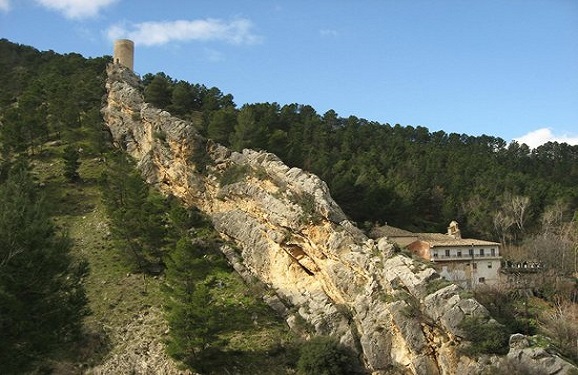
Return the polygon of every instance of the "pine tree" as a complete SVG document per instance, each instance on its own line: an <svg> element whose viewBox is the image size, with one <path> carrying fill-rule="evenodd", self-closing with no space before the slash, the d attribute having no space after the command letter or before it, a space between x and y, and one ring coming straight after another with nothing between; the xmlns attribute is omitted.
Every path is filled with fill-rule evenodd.
<svg viewBox="0 0 578 375"><path fill-rule="evenodd" d="M146 87L144 91L145 100L150 103L159 108L163 109L167 107L171 102L172 94L172 79L164 73L157 73Z"/></svg>
<svg viewBox="0 0 578 375"><path fill-rule="evenodd" d="M219 313L212 296L206 279L212 267L205 243L201 240L197 240L193 243L189 238L183 237L178 242L167 262L166 278L167 286L167 314L171 335L167 347L168 353L175 358L194 366L203 350L218 341L218 333L222 328L219 317Z"/></svg>
<svg viewBox="0 0 578 375"><path fill-rule="evenodd" d="M37 361L50 354L52 350L75 339L80 332L82 318L89 313L82 280L88 271L87 263L77 261L70 255L71 243L70 238L57 233L49 217L45 206L26 170L20 168L11 171L7 180L0 185L0 372L5 374L10 373L23 373Z"/></svg>
<svg viewBox="0 0 578 375"><path fill-rule="evenodd" d="M142 179L134 167L124 155L111 156L111 165L102 178L101 184L103 195L103 200L112 224L112 233L118 244L133 261L139 272L149 272L158 273L162 268L162 258L164 254L166 235L164 208L164 200L158 193L152 192L149 187Z"/></svg>
<svg viewBox="0 0 578 375"><path fill-rule="evenodd" d="M71 182L76 181L80 178L78 171L80 164L79 159L80 155L77 149L74 146L70 145L64 149L63 157L64 161L64 169L63 173L67 180Z"/></svg>

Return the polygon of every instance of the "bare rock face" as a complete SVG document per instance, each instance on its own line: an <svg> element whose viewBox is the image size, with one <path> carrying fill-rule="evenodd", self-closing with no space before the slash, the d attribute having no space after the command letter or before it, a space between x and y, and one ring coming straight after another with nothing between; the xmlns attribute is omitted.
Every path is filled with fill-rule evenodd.
<svg viewBox="0 0 578 375"><path fill-rule="evenodd" d="M235 269L247 279L252 275L268 286L272 293L265 299L276 311L285 316L288 324L297 331L321 335L332 335L358 352L365 366L374 374L474 374L480 371L481 362L458 354L463 341L459 323L467 316L488 316L488 311L475 300L461 297L459 288L455 284L435 291L435 281L440 277L431 267L394 252L393 244L369 239L349 221L330 195L326 184L316 176L296 168L290 168L272 154L250 150L235 152L200 136L191 125L145 103L137 80L130 72L116 64L108 67L108 101L102 112L117 146L125 150L138 161L138 166L147 181L163 191L181 198L186 204L197 206L212 218L215 227L224 237L238 244L238 251L227 247L223 251Z"/></svg>

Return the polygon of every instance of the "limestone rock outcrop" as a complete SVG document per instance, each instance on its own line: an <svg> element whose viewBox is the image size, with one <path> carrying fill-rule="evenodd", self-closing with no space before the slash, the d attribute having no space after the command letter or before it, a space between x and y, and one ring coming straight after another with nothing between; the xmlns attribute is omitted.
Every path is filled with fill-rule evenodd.
<svg viewBox="0 0 578 375"><path fill-rule="evenodd" d="M216 229L226 238L234 242L238 251L226 246L223 251L238 272L258 278L273 292L265 299L295 330L320 335L332 335L358 352L366 368L375 374L479 374L481 361L458 354L463 341L460 323L466 316L488 316L488 311L474 299L462 297L460 289L454 285L442 287L437 273L425 264L395 252L392 243L371 240L352 224L331 197L326 184L316 176L297 168L290 168L273 154L248 150L235 152L200 136L192 125L144 102L139 80L129 71L118 65L108 67L107 101L102 113L116 144L137 160L138 166L146 180L163 191L177 196L189 205L195 205L210 216Z"/></svg>

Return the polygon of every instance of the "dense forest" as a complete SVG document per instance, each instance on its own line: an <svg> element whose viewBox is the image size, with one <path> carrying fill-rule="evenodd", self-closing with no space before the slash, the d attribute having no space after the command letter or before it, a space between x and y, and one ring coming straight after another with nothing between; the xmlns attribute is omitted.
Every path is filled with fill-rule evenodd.
<svg viewBox="0 0 578 375"><path fill-rule="evenodd" d="M341 117L331 109L321 116L310 105L266 103L246 104L237 109L230 95L225 95L215 88L208 90L212 95L207 99L205 87L173 79L162 73L144 75L146 100L179 116L197 120L198 127L206 136L239 151L244 148L263 149L274 153L291 166L297 166L317 174L329 185L332 195L352 220L363 226L386 222L392 225L412 230L444 232L450 220L457 220L468 235L518 244L529 234L540 230L544 213L556 212L563 221L570 221L578 205L578 146L550 142L531 150L527 145L486 135L481 136L429 131L426 127L382 124L353 116Z"/></svg>
<svg viewBox="0 0 578 375"><path fill-rule="evenodd" d="M79 335L79 323L89 312L81 281L89 271L84 261L70 256L70 241L49 218L59 207L44 195L31 170L30 161L46 158L48 148L57 144L66 183L74 184L83 178L78 173L81 156L107 159L106 170L98 178L103 204L107 212L116 246L125 249L134 271L153 276L166 266L166 278L173 283L164 291L170 295L167 315L175 333L168 347L174 357L198 363L199 353L192 349L214 345L228 317L242 325L248 312L233 311L229 305L217 306L218 311L203 312L214 293L210 287L216 283L231 283L227 266L216 253L216 237L200 213L181 209L175 202L150 190L139 178L129 161L113 152L100 113L104 94L105 66L112 60L109 56L87 59L76 53L62 55L51 51L41 52L31 47L15 44L3 39L0 43L0 252L0 362L11 363L7 358L17 358L21 367L52 351L51 342L66 346ZM308 104L255 103L237 106L232 95L221 92L218 88L176 80L163 73L146 73L142 78L145 100L193 123L203 135L236 150L247 148L267 150L279 156L285 163L313 172L326 181L335 200L352 220L365 230L384 223L419 232L444 232L449 222L456 219L465 235L501 241L509 250L508 256L541 261L556 269L556 276L570 276L576 272L576 239L578 235L578 146L550 142L535 149L495 137L429 131L426 127L383 124L352 116L342 117L332 110L320 115ZM51 261L50 272L37 281L47 287L33 300L28 299L33 285L24 284L25 273L14 273L20 280L5 276L42 259ZM36 325L26 326L35 316L54 308L55 303L61 306L51 324L57 338L45 334L40 319ZM181 322L205 319L206 336L190 341L190 334ZM28 305L14 301L34 301L38 309L28 312ZM15 238L25 240L27 248L15 247ZM47 249L47 259L37 252L38 248ZM192 233L199 234L193 242L185 240ZM188 268L202 270L193 275L184 271ZM24 368L0 368L9 373ZM257 312L262 313L262 305L254 305ZM40 272L31 267L27 274ZM210 367L210 358L203 361Z"/></svg>
<svg viewBox="0 0 578 375"><path fill-rule="evenodd" d="M143 75L144 93L147 101L176 115L193 121L204 135L234 149L253 148L273 152L289 165L299 167L317 174L329 185L332 195L350 218L362 226L386 222L392 225L416 231L444 231L450 220L457 220L467 235L519 243L529 234L540 230L544 213L555 210L568 222L578 206L578 146L549 142L535 149L488 135L479 136L431 131L424 127L382 124L353 116L341 117L332 110L320 115L310 105L266 103L246 104L237 109L231 94L224 94L217 88L175 80L163 73ZM65 133L84 122L98 122L100 101L103 94L102 71L109 58L85 59L76 54L61 55L51 52L40 53L28 47L15 46L3 40L0 80L7 83L0 94L0 105L3 110L2 143L5 150L35 149L52 133ZM91 136L100 137L100 132L95 130Z"/></svg>

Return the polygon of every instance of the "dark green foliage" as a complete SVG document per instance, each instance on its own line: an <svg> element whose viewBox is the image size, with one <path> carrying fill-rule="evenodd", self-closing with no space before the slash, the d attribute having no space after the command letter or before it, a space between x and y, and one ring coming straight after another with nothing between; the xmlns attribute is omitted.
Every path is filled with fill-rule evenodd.
<svg viewBox="0 0 578 375"><path fill-rule="evenodd" d="M272 126L271 121L274 121L275 117L267 116L271 113L269 104L264 104L259 106L255 105L246 105L242 107L238 113L236 125L234 127L234 131L230 136L230 141L231 147L235 150L240 151L245 148L262 149L266 149L267 145L269 126Z"/></svg>
<svg viewBox="0 0 578 375"><path fill-rule="evenodd" d="M228 146L229 144L229 135L235 127L237 123L237 115L236 110L232 107L226 107L212 113L207 129L207 133L208 137L221 144Z"/></svg>
<svg viewBox="0 0 578 375"><path fill-rule="evenodd" d="M167 354L183 362L192 369L203 372L212 371L219 361L214 357L223 350L227 343L223 335L232 330L241 329L250 322L249 312L242 308L235 302L219 297L220 289L230 282L231 270L224 258L218 251L216 244L207 225L194 220L201 227L191 228L184 233L194 233L198 236L192 240L187 234L181 237L167 259L166 280L166 315L170 330L170 336L167 343ZM193 212L192 216L198 216Z"/></svg>
<svg viewBox="0 0 578 375"><path fill-rule="evenodd" d="M268 366L289 361L287 365L293 366L295 362L292 346L284 343L282 334L268 337L267 331L277 326L283 332L286 328L283 321L271 320L272 312L260 299L262 291L252 283L245 286L231 268L218 248L221 244L208 219L196 209L182 207L176 198L169 198L169 237L174 245L166 259L165 284L165 299L166 316L171 331L167 343L167 351L169 355L185 363L190 369L206 374L222 374L234 370L238 373L267 374L280 372L276 370L268 370Z"/></svg>
<svg viewBox="0 0 578 375"><path fill-rule="evenodd" d="M318 336L303 344L300 352L300 356L297 365L299 373L305 375L346 375L356 373L357 360L352 352L338 343L335 339L328 337Z"/></svg>
<svg viewBox="0 0 578 375"><path fill-rule="evenodd" d="M49 355L57 348L76 339L80 333L82 318L88 314L87 301L82 281L88 270L87 264L75 261L70 254L71 243L68 237L57 233L51 221L45 206L26 170L16 167L5 182L0 182L0 373L22 373L36 362Z"/></svg>
<svg viewBox="0 0 578 375"><path fill-rule="evenodd" d="M529 302L528 297L514 289L505 289L490 287L478 287L474 292L474 298L488 309L492 317L505 326L509 332L530 335L536 334L537 328L537 320L529 309Z"/></svg>
<svg viewBox="0 0 578 375"><path fill-rule="evenodd" d="M166 351L175 358L192 365L199 360L199 353L203 352L209 345L218 345L218 334L223 328L224 316L222 316L210 291L211 286L207 277L214 266L213 261L219 261L218 256L209 250L207 244L200 241L193 243L184 236L177 244L169 258L167 267L166 276L168 295L166 307L168 320L171 334Z"/></svg>
<svg viewBox="0 0 578 375"><path fill-rule="evenodd" d="M0 43L0 114L0 140L4 152L17 152L28 151L32 153L39 151L43 142L52 139L63 139L69 141L80 133L83 137L101 135L102 123L99 112L102 97L105 91L104 84L105 65L110 58L85 59L81 56L73 53L64 55L57 54L52 51L40 52L33 48L14 44L2 39Z"/></svg>
<svg viewBox="0 0 578 375"><path fill-rule="evenodd" d="M551 142L532 150L515 142L508 144L501 138L484 135L475 137L457 133L431 132L425 127L382 124L353 116L340 117L331 109L321 116L309 105L266 103L246 104L235 110L233 100L216 89L169 80L173 93L167 99L179 114L187 107L186 117L196 110L204 110L204 131L209 137L238 151L244 148L263 149L275 153L286 163L315 173L327 183L333 197L351 219L359 223L390 223L410 230L443 232L450 221L459 221L465 236L475 236L519 245L531 233L539 229L541 215L547 207L563 197L568 203L570 213L578 209L578 194L575 187L578 183L578 147ZM496 225L500 214L510 217L507 207L516 196L530 201L522 219L510 225ZM151 75L145 82L151 84L155 76Z"/></svg>
<svg viewBox="0 0 578 375"><path fill-rule="evenodd" d="M174 86L172 90L171 104L166 108L173 114L179 116L185 115L193 109L195 105L195 98L193 94L191 85L187 82L183 81L178 81Z"/></svg>
<svg viewBox="0 0 578 375"><path fill-rule="evenodd" d="M146 101L162 109L165 109L176 115L186 118L196 111L202 111L208 114L207 118L210 118L210 113L217 110L227 108L235 108L232 94L224 94L216 87L208 88L203 85L174 80L169 76L162 72L154 74L148 73L143 76L142 81L145 87L144 93Z"/></svg>
<svg viewBox="0 0 578 375"><path fill-rule="evenodd" d="M80 165L79 159L80 155L77 149L74 146L70 145L64 149L63 157L64 161L64 168L63 173L67 180L72 182L78 180L80 176L79 177L78 169Z"/></svg>
<svg viewBox="0 0 578 375"><path fill-rule="evenodd" d="M168 201L169 207L168 214L169 226L168 235L175 244L181 237L185 237L192 234L198 234L199 232L210 231L211 225L210 220L200 211L196 207L185 208L179 200L173 196L169 196Z"/></svg>
<svg viewBox="0 0 578 375"><path fill-rule="evenodd" d="M502 355L507 353L509 349L508 345L510 333L503 325L488 320L488 318L474 317L465 317L460 324L460 328L465 332L465 338L469 341L469 345L464 350L465 354L471 355L490 354L498 354Z"/></svg>
<svg viewBox="0 0 578 375"><path fill-rule="evenodd" d="M441 277L430 281L426 284L426 293L429 294L435 293L435 292L448 286L454 284L446 279Z"/></svg>
<svg viewBox="0 0 578 375"><path fill-rule="evenodd" d="M170 103L171 98L172 94L172 79L163 73L157 73L152 79L149 84L145 87L144 94L145 100L150 103L159 108L165 109Z"/></svg>
<svg viewBox="0 0 578 375"><path fill-rule="evenodd" d="M110 162L108 170L102 177L101 182L103 198L112 226L112 232L119 245L132 260L138 271L156 273L162 269L166 243L166 234L164 208L164 200L159 194L151 191L149 186L144 182L125 155L118 154L110 156Z"/></svg>

